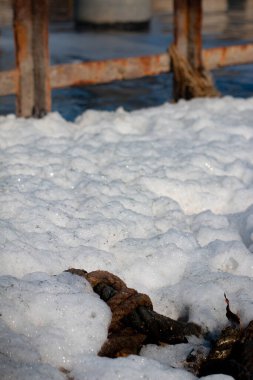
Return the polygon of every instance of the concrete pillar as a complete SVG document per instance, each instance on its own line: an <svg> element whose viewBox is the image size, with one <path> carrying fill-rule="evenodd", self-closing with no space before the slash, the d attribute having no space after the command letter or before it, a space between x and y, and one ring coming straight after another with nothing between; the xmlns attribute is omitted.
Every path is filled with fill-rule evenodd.
<svg viewBox="0 0 253 380"><path fill-rule="evenodd" d="M151 0L82 0L75 0L74 5L74 15L76 23L80 25L81 24L105 25L126 24L137 24L148 23L151 17Z"/></svg>

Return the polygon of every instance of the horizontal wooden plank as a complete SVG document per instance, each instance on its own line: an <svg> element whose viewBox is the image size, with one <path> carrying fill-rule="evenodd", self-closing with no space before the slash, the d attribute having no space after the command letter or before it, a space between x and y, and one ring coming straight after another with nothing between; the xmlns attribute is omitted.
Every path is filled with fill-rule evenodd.
<svg viewBox="0 0 253 380"><path fill-rule="evenodd" d="M170 62L170 56L166 53L161 54L143 57L137 57L107 60L101 61L66 64L56 65L50 67L50 80L52 88L61 88L71 86L78 86L112 82L116 80L134 79L152 75L156 75L171 71ZM253 63L253 44L246 44L244 45L230 46L205 49L202 51L203 63L206 69L210 70L221 67L251 63ZM0 95L16 94L17 90L18 75L16 70L4 71L0 72Z"/></svg>

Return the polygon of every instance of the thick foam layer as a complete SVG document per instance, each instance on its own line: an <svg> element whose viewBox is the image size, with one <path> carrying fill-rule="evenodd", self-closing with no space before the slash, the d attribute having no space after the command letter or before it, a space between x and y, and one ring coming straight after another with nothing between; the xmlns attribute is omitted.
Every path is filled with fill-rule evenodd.
<svg viewBox="0 0 253 380"><path fill-rule="evenodd" d="M183 346L163 347L149 346L143 349L140 357L111 360L97 357L96 354L106 337L111 314L108 308L94 293L86 281L61 271L71 267L82 268L88 271L99 269L108 270L119 276L131 287L149 294L156 310L173 318L185 316L212 332L220 329L226 324L224 292L228 295L234 311L239 313L245 325L253 316L252 296L253 255L253 99L244 100L228 98L221 99L184 101L129 113L121 109L114 112L87 111L73 123L66 122L55 112L40 120L16 118L12 115L0 118L1 195L0 199L1 247L0 283L1 289L1 376L16 378L61 379L66 377L57 368L66 367L75 379L138 379L144 376L148 379L164 378L182 379L195 378L181 367L183 358L196 345L204 350L205 342L192 342Z"/></svg>

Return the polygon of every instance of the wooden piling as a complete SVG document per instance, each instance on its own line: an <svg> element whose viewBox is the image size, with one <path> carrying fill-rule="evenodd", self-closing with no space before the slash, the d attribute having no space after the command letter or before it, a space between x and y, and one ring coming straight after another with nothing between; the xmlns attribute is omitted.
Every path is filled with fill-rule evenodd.
<svg viewBox="0 0 253 380"><path fill-rule="evenodd" d="M202 55L202 39L201 35L202 21L202 0L174 0L174 44L170 49L170 53L172 61L172 69L174 74L173 81L174 100L176 101L181 98L190 99L199 96L217 96L218 94L214 87L210 76L203 70Z"/></svg>
<svg viewBox="0 0 253 380"><path fill-rule="evenodd" d="M48 0L32 1L34 0L14 0L14 30L16 53L16 61L18 77L17 96L17 115L25 117L35 116L36 117L41 117L51 109L51 94L49 74L48 28Z"/></svg>

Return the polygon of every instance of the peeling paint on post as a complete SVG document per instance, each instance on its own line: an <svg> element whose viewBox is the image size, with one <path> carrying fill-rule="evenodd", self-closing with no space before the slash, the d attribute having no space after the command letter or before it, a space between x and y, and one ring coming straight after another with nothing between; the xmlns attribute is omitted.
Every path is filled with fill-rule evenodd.
<svg viewBox="0 0 253 380"><path fill-rule="evenodd" d="M17 116L29 117L31 116L40 117L51 110L51 94L49 74L48 30L48 0L32 1L34 0L14 0L14 30L16 53L16 62L18 75L17 96Z"/></svg>

